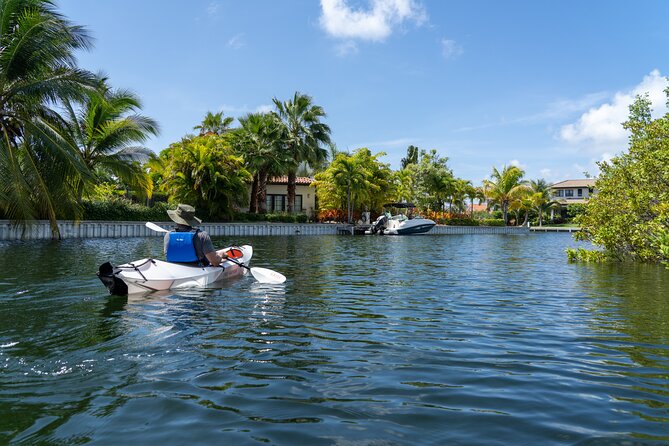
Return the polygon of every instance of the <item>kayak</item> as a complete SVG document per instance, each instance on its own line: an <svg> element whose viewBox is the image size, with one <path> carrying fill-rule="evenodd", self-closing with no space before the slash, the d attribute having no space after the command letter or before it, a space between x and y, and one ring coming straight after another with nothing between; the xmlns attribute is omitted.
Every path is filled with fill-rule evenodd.
<svg viewBox="0 0 669 446"><path fill-rule="evenodd" d="M113 266L109 261L100 266L97 275L112 295L124 295L142 292L158 291L183 288L206 287L218 281L245 274L253 254L253 248L249 245L244 245L240 247L229 247L224 250L231 260L223 261L219 267L177 263L173 263L151 258L143 259L117 266Z"/></svg>

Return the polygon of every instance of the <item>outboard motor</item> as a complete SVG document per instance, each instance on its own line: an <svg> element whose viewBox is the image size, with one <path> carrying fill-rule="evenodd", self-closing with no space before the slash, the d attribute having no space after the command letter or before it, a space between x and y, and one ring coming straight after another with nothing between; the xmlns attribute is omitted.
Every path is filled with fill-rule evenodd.
<svg viewBox="0 0 669 446"><path fill-rule="evenodd" d="M380 215L372 225L371 228L371 233L375 235L378 231L382 236L388 220L388 218L386 215Z"/></svg>

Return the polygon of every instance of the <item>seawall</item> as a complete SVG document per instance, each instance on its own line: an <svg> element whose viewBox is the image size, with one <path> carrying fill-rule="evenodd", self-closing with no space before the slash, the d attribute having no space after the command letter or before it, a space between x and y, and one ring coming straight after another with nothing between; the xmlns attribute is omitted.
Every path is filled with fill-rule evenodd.
<svg viewBox="0 0 669 446"><path fill-rule="evenodd" d="M298 236L351 234L353 226L341 224L315 224L252 222L243 223L204 223L201 228L213 236ZM109 238L162 236L161 233L146 228L144 222L126 221L113 222L105 221L58 221L61 238ZM0 220L0 240L28 240L51 239L52 235L48 221L38 221L27 227L13 226L9 220ZM526 227L449 226L437 225L430 231L429 235L491 234L529 234L530 230ZM173 227L174 223L170 222L159 222L158 225L166 229Z"/></svg>

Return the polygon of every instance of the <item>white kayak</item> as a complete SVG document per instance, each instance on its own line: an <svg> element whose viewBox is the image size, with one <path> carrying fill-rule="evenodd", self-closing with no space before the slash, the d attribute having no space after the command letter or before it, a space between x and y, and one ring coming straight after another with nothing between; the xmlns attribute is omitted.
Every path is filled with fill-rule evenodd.
<svg viewBox="0 0 669 446"><path fill-rule="evenodd" d="M240 247L229 247L224 250L229 258L217 267L168 262L151 258L139 260L114 267L110 262L101 265L97 274L100 279L109 290L110 294L123 295L142 292L157 291L182 288L205 287L222 280L245 274L253 254L253 248L249 245L244 245Z"/></svg>

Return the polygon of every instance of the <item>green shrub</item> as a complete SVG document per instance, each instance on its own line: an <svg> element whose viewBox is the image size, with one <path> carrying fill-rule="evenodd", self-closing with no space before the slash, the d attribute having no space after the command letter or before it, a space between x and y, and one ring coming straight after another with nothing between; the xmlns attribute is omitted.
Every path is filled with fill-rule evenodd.
<svg viewBox="0 0 669 446"><path fill-rule="evenodd" d="M597 263L606 261L608 258L606 254L601 251L596 251L588 250L579 247L578 249L569 248L565 251L567 252L568 261L573 262L579 261L584 262L595 262Z"/></svg>
<svg viewBox="0 0 669 446"><path fill-rule="evenodd" d="M299 223L304 223L308 222L308 216L305 214L299 214L295 215L295 221Z"/></svg>
<svg viewBox="0 0 669 446"><path fill-rule="evenodd" d="M122 199L100 200L84 200L82 204L83 210L83 220L123 221L164 221L168 219L166 210L171 207L166 203L155 203L153 207L149 207L128 201L130 200Z"/></svg>
<svg viewBox="0 0 669 446"><path fill-rule="evenodd" d="M454 218L450 218L440 219L444 221L442 224L456 226L479 226L479 221L471 218L457 217L452 217Z"/></svg>
<svg viewBox="0 0 669 446"><path fill-rule="evenodd" d="M500 218L491 218L487 219L484 219L481 221L481 225L486 226L505 226L504 220Z"/></svg>

